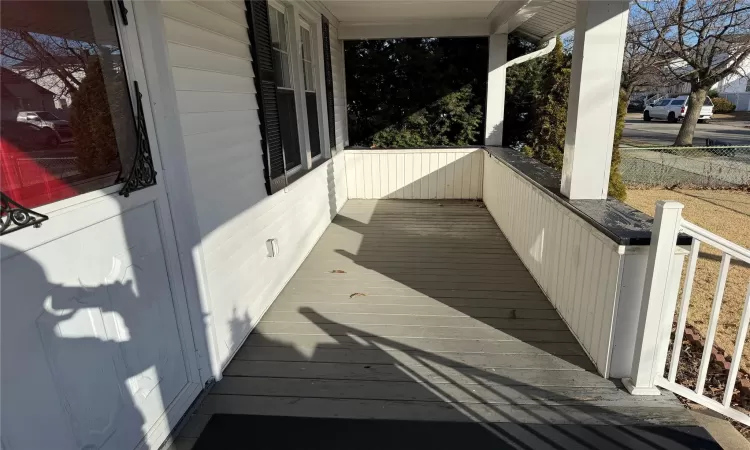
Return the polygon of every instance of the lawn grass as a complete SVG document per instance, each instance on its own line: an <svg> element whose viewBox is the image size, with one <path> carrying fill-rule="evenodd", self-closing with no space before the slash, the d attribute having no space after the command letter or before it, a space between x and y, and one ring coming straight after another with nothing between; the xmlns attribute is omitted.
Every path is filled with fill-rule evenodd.
<svg viewBox="0 0 750 450"><path fill-rule="evenodd" d="M746 248L750 248L750 192L733 190L645 189L643 190L629 190L626 203L653 216L655 211L655 203L659 200L675 200L685 205L682 215L685 219ZM715 344L731 355L734 348L738 326L750 280L750 267L746 264L733 260L730 268L717 329ZM696 271L695 279L687 320L705 336L707 331L712 304L718 278L721 252L703 243ZM750 371L750 346L746 345L743 354L743 368Z"/></svg>

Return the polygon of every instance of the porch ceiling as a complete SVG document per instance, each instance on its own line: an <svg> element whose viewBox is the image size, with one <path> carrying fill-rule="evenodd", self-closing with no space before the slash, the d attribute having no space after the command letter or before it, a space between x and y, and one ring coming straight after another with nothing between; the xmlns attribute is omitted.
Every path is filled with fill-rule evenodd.
<svg viewBox="0 0 750 450"><path fill-rule="evenodd" d="M498 33L518 32L535 41L542 41L569 30L574 27L576 10L575 1L571 0L412 0L405 1L381 0L321 0L321 2L338 20L339 35L340 39L368 39L408 37L482 36Z"/></svg>

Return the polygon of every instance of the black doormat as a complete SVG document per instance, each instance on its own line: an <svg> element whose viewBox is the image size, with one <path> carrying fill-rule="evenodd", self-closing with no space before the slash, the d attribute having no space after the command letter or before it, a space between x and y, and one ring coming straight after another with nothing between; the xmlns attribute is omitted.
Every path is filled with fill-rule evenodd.
<svg viewBox="0 0 750 450"><path fill-rule="evenodd" d="M578 449L652 449L665 450L688 449L722 449L702 427L548 425L511 423L489 424L451 422L401 421L242 415L219 415L212 416L196 444L194 450L322 449L331 450L462 449L522 449L526 450L549 449L559 450Z"/></svg>

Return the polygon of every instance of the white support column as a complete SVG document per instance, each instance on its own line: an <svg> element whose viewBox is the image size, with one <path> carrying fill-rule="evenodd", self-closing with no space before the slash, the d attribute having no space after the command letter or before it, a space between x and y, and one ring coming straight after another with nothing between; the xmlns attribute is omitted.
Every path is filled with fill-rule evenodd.
<svg viewBox="0 0 750 450"><path fill-rule="evenodd" d="M501 146L502 144L505 98L506 78L507 46L508 38L508 34L495 34L489 36L489 58L487 92L486 113L485 144L488 145Z"/></svg>
<svg viewBox="0 0 750 450"><path fill-rule="evenodd" d="M652 228L651 241L646 269L646 275L636 337L631 376L622 380L628 391L634 395L660 395L659 389L655 385L655 378L664 374L671 329L679 287L679 274L674 276L685 256L675 258L676 243L682 221L681 212L684 205L673 201L658 201L656 207L656 214Z"/></svg>
<svg viewBox="0 0 750 450"><path fill-rule="evenodd" d="M628 1L578 1L571 75L561 192L570 199L603 199L607 197L613 140L619 95L620 80L628 18Z"/></svg>

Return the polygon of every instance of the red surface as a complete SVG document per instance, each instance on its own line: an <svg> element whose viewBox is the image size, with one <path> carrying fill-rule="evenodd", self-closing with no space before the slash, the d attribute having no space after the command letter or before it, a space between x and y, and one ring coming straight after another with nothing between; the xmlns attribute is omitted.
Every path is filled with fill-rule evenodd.
<svg viewBox="0 0 750 450"><path fill-rule="evenodd" d="M21 205L31 208L41 205L57 201L77 195L78 191L67 183L64 178L59 178L41 163L47 156L45 151L34 151L33 155L40 155L35 157L19 148L8 140L0 137L0 190Z"/></svg>

